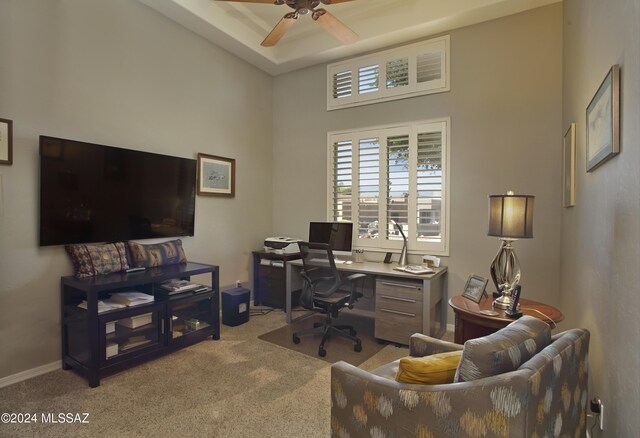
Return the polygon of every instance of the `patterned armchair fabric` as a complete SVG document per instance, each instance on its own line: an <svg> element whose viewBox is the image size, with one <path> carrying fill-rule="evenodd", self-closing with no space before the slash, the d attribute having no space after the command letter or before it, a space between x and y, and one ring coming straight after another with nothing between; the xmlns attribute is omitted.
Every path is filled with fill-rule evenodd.
<svg viewBox="0 0 640 438"><path fill-rule="evenodd" d="M430 438L451 437L584 437L586 424L587 385L589 332L584 329L573 329L551 336L551 343L514 371L466 382L438 385L403 384L393 380L394 365L390 364L370 373L343 362L334 363L331 372L332 411L331 420L332 436L342 438L370 437L377 438L408 437ZM459 350L463 346L416 334L411 337L410 355L422 356L441 352Z"/></svg>

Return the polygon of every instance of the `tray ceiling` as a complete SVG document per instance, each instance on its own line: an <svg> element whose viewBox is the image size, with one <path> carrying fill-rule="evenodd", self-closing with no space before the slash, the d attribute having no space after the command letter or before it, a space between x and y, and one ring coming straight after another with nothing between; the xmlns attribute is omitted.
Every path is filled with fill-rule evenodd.
<svg viewBox="0 0 640 438"><path fill-rule="evenodd" d="M290 8L284 5L232 2L212 0L138 0L196 33L272 75L276 75L313 65L337 60L425 38L461 27L493 19L558 2L562 0L358 0L324 7L357 33L361 39L353 45L343 46L311 19L310 15L300 17L276 47L264 48L259 44Z"/></svg>

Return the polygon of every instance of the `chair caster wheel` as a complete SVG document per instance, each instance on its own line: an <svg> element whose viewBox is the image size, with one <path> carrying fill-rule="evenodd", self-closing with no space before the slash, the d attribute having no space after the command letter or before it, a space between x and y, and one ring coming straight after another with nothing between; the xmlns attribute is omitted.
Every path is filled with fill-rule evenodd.
<svg viewBox="0 0 640 438"><path fill-rule="evenodd" d="M362 346L360 341L359 341L355 344L354 349L354 351L357 352L361 352L362 350Z"/></svg>
<svg viewBox="0 0 640 438"><path fill-rule="evenodd" d="M294 334L292 337L293 343L295 344L299 344L300 342L300 338Z"/></svg>
<svg viewBox="0 0 640 438"><path fill-rule="evenodd" d="M323 350L325 349L321 347L318 351L318 355L321 357L325 357L326 355L326 350Z"/></svg>

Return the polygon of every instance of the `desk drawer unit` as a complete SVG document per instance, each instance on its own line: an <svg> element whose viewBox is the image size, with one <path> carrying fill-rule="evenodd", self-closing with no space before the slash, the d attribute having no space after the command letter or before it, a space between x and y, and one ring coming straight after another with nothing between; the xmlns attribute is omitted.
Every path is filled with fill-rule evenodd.
<svg viewBox="0 0 640 438"><path fill-rule="evenodd" d="M377 279L376 284L375 325L375 337L381 339L407 345L412 334L422 332L423 324L423 292L422 281Z"/></svg>
<svg viewBox="0 0 640 438"><path fill-rule="evenodd" d="M258 266L258 272L259 282L261 289L262 304L267 306L281 308L285 308L285 289L286 285L285 280L285 269L281 267L265 266Z"/></svg>

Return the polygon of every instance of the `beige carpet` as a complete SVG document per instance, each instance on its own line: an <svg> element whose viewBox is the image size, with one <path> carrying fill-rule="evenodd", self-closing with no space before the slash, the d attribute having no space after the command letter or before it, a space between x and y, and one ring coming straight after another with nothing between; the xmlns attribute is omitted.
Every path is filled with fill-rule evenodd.
<svg viewBox="0 0 640 438"><path fill-rule="evenodd" d="M103 379L99 388L90 389L83 378L71 371L58 370L0 390L0 412L16 412L41 414L54 413L90 413L87 424L0 424L0 437L156 437L160 436L253 437L329 437L330 431L330 364L322 360L260 340L258 336L285 325L284 312L273 312L266 315L252 316L248 323L235 327L222 326L221 341L208 340L172 354ZM391 346L386 346L359 367L368 370L407 354L407 350Z"/></svg>
<svg viewBox="0 0 640 438"><path fill-rule="evenodd" d="M318 349L322 335L309 335L301 337L299 345L292 342L292 334L303 329L312 328L315 321L321 323L325 320L323 316L312 317L293 324L287 324L275 330L259 336L261 339L292 350L332 363L342 360L356 366L361 364L381 350L384 346L376 341L374 337L374 319L356 315L342 315L336 320L335 325L351 325L357 331L357 335L361 341L362 351L354 352L354 342L347 338L337 336L333 336L326 341L325 345L326 357L318 357Z"/></svg>

